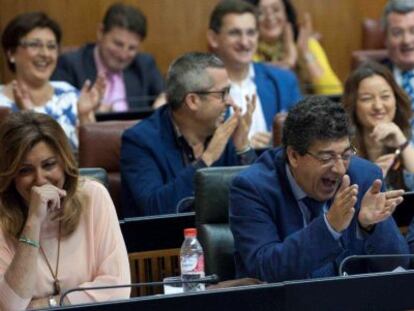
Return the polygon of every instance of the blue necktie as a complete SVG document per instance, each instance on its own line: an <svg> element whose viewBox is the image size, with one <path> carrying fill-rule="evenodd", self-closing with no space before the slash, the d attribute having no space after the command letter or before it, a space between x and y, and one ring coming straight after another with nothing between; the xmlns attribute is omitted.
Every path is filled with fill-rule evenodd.
<svg viewBox="0 0 414 311"><path fill-rule="evenodd" d="M402 87L407 94L410 98L411 104L411 111L414 111L414 72L410 71L404 71L402 74ZM412 117L410 121L412 128L414 125L414 120Z"/></svg>
<svg viewBox="0 0 414 311"><path fill-rule="evenodd" d="M316 217L320 216L323 212L323 208L324 202L321 202L316 200L309 197L306 197L303 199L302 200L308 208L310 217L309 222L313 220Z"/></svg>
<svg viewBox="0 0 414 311"><path fill-rule="evenodd" d="M411 102L411 108L413 112L414 110L414 89L413 85L414 81L413 79L414 77L414 73L411 71L406 71L402 73L402 87L410 98Z"/></svg>

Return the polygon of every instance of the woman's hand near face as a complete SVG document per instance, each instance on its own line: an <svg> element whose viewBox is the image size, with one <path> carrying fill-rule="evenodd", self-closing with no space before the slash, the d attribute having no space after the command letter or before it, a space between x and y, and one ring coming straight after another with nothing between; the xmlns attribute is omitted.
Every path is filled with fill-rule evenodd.
<svg viewBox="0 0 414 311"><path fill-rule="evenodd" d="M293 29L291 24L290 23L286 23L284 27L283 34L282 34L284 50L284 57L280 61L274 62L272 63L275 65L285 68L291 69L295 67L297 62L297 58L298 58L296 45L294 39Z"/></svg>
<svg viewBox="0 0 414 311"><path fill-rule="evenodd" d="M396 124L392 122L386 123L381 123L375 126L371 134L371 138L378 142L382 143L385 146L394 148L398 148L402 146L407 142L407 138L401 130ZM413 145L410 143L401 150L400 151L404 169L414 174L414 150Z"/></svg>
<svg viewBox="0 0 414 311"><path fill-rule="evenodd" d="M61 208L61 199L66 196L66 191L50 184L45 184L41 186L33 186L31 189L28 216L24 227L20 236L30 241L40 243L40 237L41 225L50 213L60 212ZM4 276L5 280L17 295L21 297L32 297L38 281L38 270L39 248L21 240L17 245L16 253ZM30 307L34 306L39 307L47 307L42 299L38 301L34 301Z"/></svg>
<svg viewBox="0 0 414 311"><path fill-rule="evenodd" d="M314 36L311 16L307 11L304 15L304 20L300 27L297 42L297 46L298 52L301 56L301 58L305 60L305 67L307 70L312 81L318 81L324 73L324 71L314 54L309 49L309 42L313 34Z"/></svg>
<svg viewBox="0 0 414 311"><path fill-rule="evenodd" d="M46 184L41 186L33 186L31 190L30 200L29 207L29 218L35 218L41 223L47 218L48 214L54 214L59 212L63 206L61 206L61 201L66 195L66 191L50 184Z"/></svg>
<svg viewBox="0 0 414 311"><path fill-rule="evenodd" d="M405 143L407 139L399 127L393 122L389 122L385 123L381 123L375 126L373 130L370 135L372 139L373 139L378 143L382 143L384 146L396 148L400 146Z"/></svg>
<svg viewBox="0 0 414 311"><path fill-rule="evenodd" d="M297 41L297 45L299 52L303 55L304 55L309 52L309 48L308 43L313 34L313 30L311 17L309 13L307 11L304 15L304 20L299 30L299 33Z"/></svg>

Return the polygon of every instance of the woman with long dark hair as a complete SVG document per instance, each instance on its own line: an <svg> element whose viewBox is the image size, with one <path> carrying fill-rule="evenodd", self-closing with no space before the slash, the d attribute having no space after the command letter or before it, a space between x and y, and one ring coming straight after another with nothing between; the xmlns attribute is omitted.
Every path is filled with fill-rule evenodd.
<svg viewBox="0 0 414 311"><path fill-rule="evenodd" d="M398 189L414 190L414 149L412 143L413 136L410 121L412 115L410 101L408 97L395 81L391 73L386 67L374 62L368 62L363 64L351 73L346 82L342 101L345 108L348 112L356 128L354 143L359 155L376 163L382 168L388 187Z"/></svg>

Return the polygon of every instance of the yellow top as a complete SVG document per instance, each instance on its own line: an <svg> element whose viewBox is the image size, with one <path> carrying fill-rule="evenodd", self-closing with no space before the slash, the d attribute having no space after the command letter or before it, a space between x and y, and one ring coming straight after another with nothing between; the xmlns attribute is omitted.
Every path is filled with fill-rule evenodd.
<svg viewBox="0 0 414 311"><path fill-rule="evenodd" d="M342 84L334 72L323 49L317 40L311 37L308 42L309 46L309 51L322 69L323 73L319 78L312 78L306 68L306 60L299 60L296 70L300 80L301 84L305 86L304 89L306 89L307 84L310 84L314 94L322 94L326 95L333 94L341 94L343 90ZM272 46L263 42L259 42L258 50L254 58L255 61L264 61L271 62L280 60L283 56L283 50L281 43L277 43Z"/></svg>

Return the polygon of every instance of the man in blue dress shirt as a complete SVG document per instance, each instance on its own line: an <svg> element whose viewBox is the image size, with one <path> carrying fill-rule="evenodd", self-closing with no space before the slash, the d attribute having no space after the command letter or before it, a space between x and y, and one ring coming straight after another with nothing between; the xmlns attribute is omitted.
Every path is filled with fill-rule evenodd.
<svg viewBox="0 0 414 311"><path fill-rule="evenodd" d="M382 192L382 172L375 164L356 156L350 139L353 131L345 111L339 103L334 103L324 96L306 98L291 109L285 122L283 133L283 147L267 151L249 168L236 177L232 185L230 197L230 225L235 239L236 257L236 270L239 277L246 276L255 277L269 282L330 276L337 275L338 266L345 257L358 254L408 254L408 246L391 216L395 208L402 200L403 190ZM354 267L357 272L366 272L374 270L372 265L367 271L362 267ZM387 266L374 268L391 269L396 266Z"/></svg>
<svg viewBox="0 0 414 311"><path fill-rule="evenodd" d="M219 1L210 16L209 29L207 33L208 44L211 49L224 63L230 79L232 88L230 94L236 103L244 110L246 104L245 95L257 95L257 102L249 135L253 147L258 149L270 146L273 117L278 113L285 112L301 98L298 80L292 71L274 66L254 61L254 57L258 44L258 15L255 7L245 1L237 0Z"/></svg>

